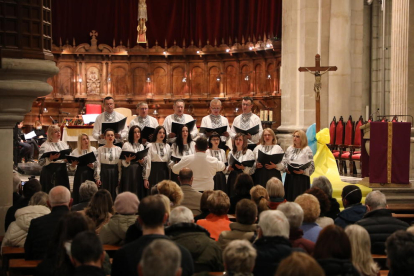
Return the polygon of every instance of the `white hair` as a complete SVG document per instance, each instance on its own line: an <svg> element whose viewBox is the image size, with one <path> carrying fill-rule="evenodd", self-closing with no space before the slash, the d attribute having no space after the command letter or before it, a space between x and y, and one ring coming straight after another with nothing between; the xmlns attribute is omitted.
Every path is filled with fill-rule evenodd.
<svg viewBox="0 0 414 276"><path fill-rule="evenodd" d="M226 247L223 252L223 261L225 265L227 271L231 271L237 273L247 273L251 272L254 266L257 255L256 249L252 246L250 242L246 240L232 240Z"/></svg>
<svg viewBox="0 0 414 276"><path fill-rule="evenodd" d="M312 183L312 187L320 188L323 191L331 198L332 196L332 185L327 177L323 176L319 176L321 177L314 178Z"/></svg>
<svg viewBox="0 0 414 276"><path fill-rule="evenodd" d="M62 186L56 186L50 190L49 195L49 199L48 199L51 206L52 207L62 205L69 205L71 199L71 195L69 190L66 187Z"/></svg>
<svg viewBox="0 0 414 276"><path fill-rule="evenodd" d="M284 213L289 222L291 230L292 229L298 229L302 224L304 216L304 214L303 210L300 205L294 202L287 202L279 205L277 209L278 210Z"/></svg>
<svg viewBox="0 0 414 276"><path fill-rule="evenodd" d="M142 276L157 276L161 275L166 276L174 276L181 267L181 253L177 245L173 242L168 240L162 239L156 239L147 246L144 250L139 264L142 268Z"/></svg>
<svg viewBox="0 0 414 276"><path fill-rule="evenodd" d="M284 214L284 213L278 210L266 210L261 213L258 225L262 231L263 236L282 236L286 238L290 238L289 237L290 228L288 220Z"/></svg>
<svg viewBox="0 0 414 276"><path fill-rule="evenodd" d="M371 208L371 210L379 209L383 209L387 207L386 197L383 193L377 190L371 192L366 196L365 203L365 204Z"/></svg>
<svg viewBox="0 0 414 276"><path fill-rule="evenodd" d="M169 222L171 225L181 223L190 223L194 222L194 217L192 211L188 208L184 206L179 206L171 210L171 212L169 218Z"/></svg>

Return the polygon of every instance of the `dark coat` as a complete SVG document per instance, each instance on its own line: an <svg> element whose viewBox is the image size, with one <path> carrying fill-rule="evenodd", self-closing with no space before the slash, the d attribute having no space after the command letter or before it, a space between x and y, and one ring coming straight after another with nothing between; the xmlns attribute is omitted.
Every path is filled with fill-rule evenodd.
<svg viewBox="0 0 414 276"><path fill-rule="evenodd" d="M105 275L104 271L100 268L93 266L84 265L77 267L75 270L74 276L105 276Z"/></svg>
<svg viewBox="0 0 414 276"><path fill-rule="evenodd" d="M353 224L362 219L366 212L366 206L361 204L362 203L358 203L347 208L340 212L338 216L335 220L335 225L337 225L345 229L345 227L351 224Z"/></svg>
<svg viewBox="0 0 414 276"><path fill-rule="evenodd" d="M230 207L228 213L229 214L235 214L235 212L236 206L239 201L243 199L251 199L251 195L249 194L241 195L237 195L237 194L231 197L230 198Z"/></svg>
<svg viewBox="0 0 414 276"><path fill-rule="evenodd" d="M325 275L328 276L360 276L360 274L349 260L345 260L330 258L332 259L321 259L317 260L319 264L323 269L325 271Z"/></svg>
<svg viewBox="0 0 414 276"><path fill-rule="evenodd" d="M197 272L208 271L212 272L224 270L222 258L222 252L217 243L212 239L211 239L208 231L202 227L193 223L180 223L169 226L166 230L165 234L171 237L172 240L189 250L192 256L194 263L194 271Z"/></svg>
<svg viewBox="0 0 414 276"><path fill-rule="evenodd" d="M81 202L72 206L71 209L71 211L81 211L83 210L88 206L89 202L90 201L85 201Z"/></svg>
<svg viewBox="0 0 414 276"><path fill-rule="evenodd" d="M41 217L36 218L31 221L24 247L25 249L25 260L39 260L43 259L46 254L49 242L54 233L60 219L62 217L69 212L69 208L66 206L57 206L52 208L51 213Z"/></svg>
<svg viewBox="0 0 414 276"><path fill-rule="evenodd" d="M258 239L253 245L257 251L257 256L253 273L256 276L262 276L274 275L281 260L287 257L291 254L292 250L291 244L288 239L280 236L268 237L265 236Z"/></svg>
<svg viewBox="0 0 414 276"><path fill-rule="evenodd" d="M330 208L324 215L324 216L332 218L334 220L335 220L340 212L340 206L336 198L332 198L329 198L330 204Z"/></svg>
<svg viewBox="0 0 414 276"><path fill-rule="evenodd" d="M315 243L307 239L303 238L303 231L304 230L300 229L291 230L293 229L290 230L289 241L290 241L293 248L301 248L307 253L311 255L312 255L314 251Z"/></svg>
<svg viewBox="0 0 414 276"><path fill-rule="evenodd" d="M359 220L356 224L363 226L368 232L370 236L371 244L371 254L385 254L385 243L387 238L393 233L398 230L405 230L410 226L405 222L400 220L392 217L392 212L387 209L379 209L366 213L363 219Z"/></svg>
<svg viewBox="0 0 414 276"><path fill-rule="evenodd" d="M164 235L150 234L152 235L145 235L134 241L128 244L124 245L121 249L117 250L116 254L113 260L112 267L112 276L123 276L127 275L129 276L138 275L137 268L141 258L144 248L154 240L159 239L168 239L170 238ZM181 252L182 258L181 257L182 276L190 276L194 274L193 260L189 251L181 245L177 244Z"/></svg>

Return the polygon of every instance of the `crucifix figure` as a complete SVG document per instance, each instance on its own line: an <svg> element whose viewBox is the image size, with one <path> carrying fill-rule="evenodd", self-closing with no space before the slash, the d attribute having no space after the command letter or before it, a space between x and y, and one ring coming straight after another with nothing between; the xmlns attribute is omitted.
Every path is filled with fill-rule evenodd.
<svg viewBox="0 0 414 276"><path fill-rule="evenodd" d="M330 71L336 71L338 67L334 66L325 66L321 67L320 64L320 55L316 53L315 60L315 67L300 67L297 69L301 72L308 72L315 76L314 90L316 94L315 93L316 109L316 132L320 132L320 91L322 87L322 84L321 79L322 75Z"/></svg>
<svg viewBox="0 0 414 276"><path fill-rule="evenodd" d="M138 9L138 23L137 30L138 32L137 43L145 43L147 42L146 38L146 34L147 28L145 24L145 23L148 19L147 12L147 8L146 1L144 0L139 0Z"/></svg>

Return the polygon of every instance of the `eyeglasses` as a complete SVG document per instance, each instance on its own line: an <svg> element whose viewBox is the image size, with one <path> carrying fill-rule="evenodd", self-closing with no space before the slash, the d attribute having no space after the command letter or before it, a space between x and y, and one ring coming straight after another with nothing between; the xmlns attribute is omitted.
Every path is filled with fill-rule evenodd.
<svg viewBox="0 0 414 276"><path fill-rule="evenodd" d="M295 138L300 138L300 136L296 135L292 135L294 139Z"/></svg>
<svg viewBox="0 0 414 276"><path fill-rule="evenodd" d="M220 139L216 138L214 138L210 140L211 142L216 141L220 141Z"/></svg>

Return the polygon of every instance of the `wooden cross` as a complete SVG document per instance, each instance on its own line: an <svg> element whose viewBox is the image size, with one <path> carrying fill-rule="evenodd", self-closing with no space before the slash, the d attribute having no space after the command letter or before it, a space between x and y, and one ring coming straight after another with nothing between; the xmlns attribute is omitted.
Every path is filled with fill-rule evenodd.
<svg viewBox="0 0 414 276"><path fill-rule="evenodd" d="M316 94L315 96L316 106L316 132L320 132L320 91L322 87L321 78L322 75L330 71L334 71L338 70L336 66L325 66L321 67L320 64L320 55L316 53L315 58L315 67L300 67L297 69L301 72L308 72L315 76L315 79L314 90Z"/></svg>

